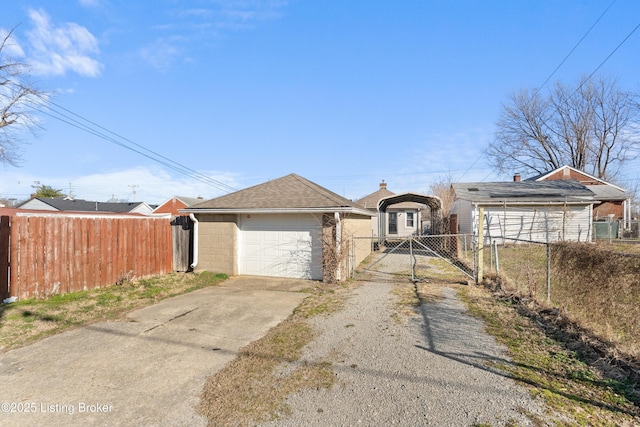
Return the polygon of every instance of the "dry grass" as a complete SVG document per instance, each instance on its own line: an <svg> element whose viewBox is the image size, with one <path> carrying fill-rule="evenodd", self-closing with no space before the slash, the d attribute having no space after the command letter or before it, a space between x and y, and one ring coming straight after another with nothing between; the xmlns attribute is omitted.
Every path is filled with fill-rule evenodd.
<svg viewBox="0 0 640 427"><path fill-rule="evenodd" d="M228 277L204 272L200 274L175 273L134 281L126 281L120 284L99 289L56 295L46 299L29 299L6 305L0 305L0 351L4 351L24 345L53 334L76 327L96 322L117 319L134 309L149 305L166 298L219 283Z"/></svg>
<svg viewBox="0 0 640 427"><path fill-rule="evenodd" d="M548 308L556 307L569 319L598 339L607 343L614 352L627 357L640 359L640 279L640 256L626 251L625 246L605 244L560 243L551 246L551 264L550 303ZM504 290L520 295L534 298L541 304L547 304L546 273L546 245L513 245L499 248L500 276L500 285ZM639 246L628 245L635 249Z"/></svg>
<svg viewBox="0 0 640 427"><path fill-rule="evenodd" d="M537 425L548 425L548 421L556 425L595 426L634 426L640 424L640 413L638 397L628 379L620 376L618 370L606 371L601 364L597 370L583 351L584 346L570 334L566 334L555 324L544 324L545 319L529 308L522 300L500 292L493 294L480 287L472 286L463 289L460 293L472 314L482 318L487 326L487 331L508 347L513 363L500 366L513 378L531 387L531 393L544 399L549 410L544 420L537 420Z"/></svg>
<svg viewBox="0 0 640 427"><path fill-rule="evenodd" d="M640 283L640 255L625 254L615 251L602 250L600 246L581 244L560 244L552 246L553 282L553 301L569 314L570 318L574 320L587 330L609 343L621 354L640 360Z"/></svg>
<svg viewBox="0 0 640 427"><path fill-rule="evenodd" d="M498 246L498 261L500 273L508 282L512 286L516 288L522 293L535 298L541 301L546 299L546 245L540 244L512 244L504 246ZM489 248L485 248L485 256L484 258L485 268L495 271L495 259L492 266Z"/></svg>
<svg viewBox="0 0 640 427"><path fill-rule="evenodd" d="M596 242L596 247L600 249L605 250L627 254L633 254L640 255L640 240L636 243L632 243L627 241L620 241L614 240L610 242L606 240L600 240Z"/></svg>
<svg viewBox="0 0 640 427"><path fill-rule="evenodd" d="M417 309L422 303L431 303L439 301L443 299L442 292L442 288L448 285L443 284L423 283L398 283L392 288L391 293L397 297L393 310L392 317L397 323L404 324L407 318L419 315Z"/></svg>
<svg viewBox="0 0 640 427"><path fill-rule="evenodd" d="M306 320L313 316L329 314L342 308L353 284L332 285L322 284L315 288L311 293L289 318L270 330L265 336L241 349L239 356L206 381L198 411L209 419L209 426L230 425L238 426L251 425L274 419L290 412L285 400L289 394L307 388L318 388L329 387L335 382L330 360L313 365L297 363L303 347L314 339L315 333Z"/></svg>

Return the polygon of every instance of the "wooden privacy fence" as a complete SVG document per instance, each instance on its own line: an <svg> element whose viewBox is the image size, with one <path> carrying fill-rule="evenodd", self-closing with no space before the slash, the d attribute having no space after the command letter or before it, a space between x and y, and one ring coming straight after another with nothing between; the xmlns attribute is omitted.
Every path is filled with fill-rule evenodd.
<svg viewBox="0 0 640 427"><path fill-rule="evenodd" d="M56 294L96 288L118 283L131 278L167 273L172 270L172 255L171 224L167 218L72 217L68 216L2 216L0 221L0 297L4 299L10 296L19 298L44 297Z"/></svg>
<svg viewBox="0 0 640 427"><path fill-rule="evenodd" d="M193 261L193 221L187 216L176 216L171 222L173 249L173 271L186 272L192 270L191 265Z"/></svg>

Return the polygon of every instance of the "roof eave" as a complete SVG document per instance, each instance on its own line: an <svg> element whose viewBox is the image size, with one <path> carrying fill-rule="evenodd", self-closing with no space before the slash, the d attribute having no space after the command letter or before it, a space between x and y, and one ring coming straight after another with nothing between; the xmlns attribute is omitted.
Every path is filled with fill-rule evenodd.
<svg viewBox="0 0 640 427"><path fill-rule="evenodd" d="M285 214L308 213L335 213L333 212L356 214L373 217L378 215L375 213L363 208L345 207L320 207L318 208L237 208L233 209L223 208L188 208L179 210L180 213L209 214Z"/></svg>
<svg viewBox="0 0 640 427"><path fill-rule="evenodd" d="M527 201L517 200L501 199L503 200L469 200L473 205L484 206L502 206L506 204L511 206L516 205L530 206L535 205L592 205L597 202L594 200L550 200L546 201L542 200L531 200Z"/></svg>

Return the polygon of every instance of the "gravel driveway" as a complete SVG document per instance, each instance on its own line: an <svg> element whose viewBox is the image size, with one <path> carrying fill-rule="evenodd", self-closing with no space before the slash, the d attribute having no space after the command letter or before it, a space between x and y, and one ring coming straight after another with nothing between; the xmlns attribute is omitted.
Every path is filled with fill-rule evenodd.
<svg viewBox="0 0 640 427"><path fill-rule="evenodd" d="M435 426L508 425L532 425L525 413L543 414L543 405L532 399L526 390L488 364L506 360L504 349L483 331L482 322L465 314L465 309L452 288L443 288L443 300L422 305L417 316L402 324L391 317L396 297L390 292L394 284L367 282L355 290L343 311L314 319L314 325L320 333L318 338L306 348L299 363L314 363L331 360L337 381L333 388L300 392L287 398L293 414L263 425L272 426L431 425Z"/></svg>

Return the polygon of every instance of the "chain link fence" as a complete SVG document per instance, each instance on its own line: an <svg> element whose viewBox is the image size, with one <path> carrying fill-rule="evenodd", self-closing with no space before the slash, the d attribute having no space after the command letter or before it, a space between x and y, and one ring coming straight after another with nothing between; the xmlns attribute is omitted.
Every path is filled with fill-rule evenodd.
<svg viewBox="0 0 640 427"><path fill-rule="evenodd" d="M389 238L384 240L368 237L353 237L352 242L352 253L356 253L358 249L370 248L371 254L358 266L354 265L350 272L350 277L360 280L375 280L392 281L403 280L415 282L424 282L434 280L456 282L471 280L474 276L474 246L473 235L430 235L428 236L414 236L403 238Z"/></svg>
<svg viewBox="0 0 640 427"><path fill-rule="evenodd" d="M521 239L502 237L486 239L482 253L485 273L501 276L506 280L508 285L514 287L520 292L541 301L545 300L549 301L551 297L551 260L550 255L551 243Z"/></svg>

